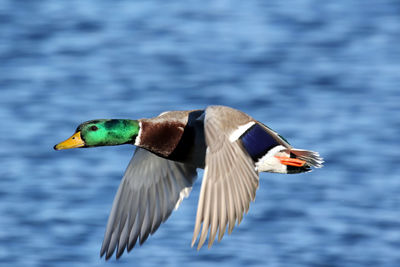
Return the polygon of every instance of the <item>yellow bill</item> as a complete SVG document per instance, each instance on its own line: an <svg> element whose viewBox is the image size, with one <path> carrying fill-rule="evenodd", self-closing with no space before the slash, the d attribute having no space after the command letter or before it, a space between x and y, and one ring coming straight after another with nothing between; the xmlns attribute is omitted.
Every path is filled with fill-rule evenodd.
<svg viewBox="0 0 400 267"><path fill-rule="evenodd" d="M57 150L67 149L74 148L83 147L85 144L81 137L81 135L80 131L76 132L76 133L66 140L54 146L54 149Z"/></svg>

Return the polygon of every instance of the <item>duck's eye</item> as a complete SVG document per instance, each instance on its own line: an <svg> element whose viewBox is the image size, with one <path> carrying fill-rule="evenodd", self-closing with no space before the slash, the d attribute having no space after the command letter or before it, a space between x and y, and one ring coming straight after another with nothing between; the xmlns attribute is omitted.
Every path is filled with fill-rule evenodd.
<svg viewBox="0 0 400 267"><path fill-rule="evenodd" d="M91 132L92 131L94 131L98 130L98 127L94 125L90 127Z"/></svg>

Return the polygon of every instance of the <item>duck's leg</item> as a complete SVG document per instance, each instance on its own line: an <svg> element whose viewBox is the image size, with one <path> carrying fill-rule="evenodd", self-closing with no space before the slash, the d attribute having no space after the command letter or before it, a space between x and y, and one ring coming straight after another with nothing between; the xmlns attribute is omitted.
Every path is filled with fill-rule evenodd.
<svg viewBox="0 0 400 267"><path fill-rule="evenodd" d="M293 158L282 156L275 156L280 162L281 164L290 166L301 167L305 165L306 163L306 161L295 158Z"/></svg>

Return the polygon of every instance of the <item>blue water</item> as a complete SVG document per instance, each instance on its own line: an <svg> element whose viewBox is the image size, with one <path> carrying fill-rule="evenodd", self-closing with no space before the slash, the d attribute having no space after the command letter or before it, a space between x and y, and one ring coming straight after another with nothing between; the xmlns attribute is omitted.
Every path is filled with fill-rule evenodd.
<svg viewBox="0 0 400 267"><path fill-rule="evenodd" d="M400 6L398 2L386 0L296 1L231 1L217 0L195 1L72 1L24 1L0 0L0 266L173 266L202 266L206 265L231 266L400 266L400 59ZM114 258L107 262L98 257L109 211L120 180L133 152L133 146L80 149L57 152L52 149L53 145L71 135L80 122L98 118L137 118L154 116L166 110L203 108L212 104L222 104L241 109L276 130L296 147L319 151L326 161L325 167L310 173L297 175L262 174L256 200L240 226L209 250L204 248L198 252L190 246L201 179L197 181L191 196L145 244L124 255L118 262Z"/></svg>

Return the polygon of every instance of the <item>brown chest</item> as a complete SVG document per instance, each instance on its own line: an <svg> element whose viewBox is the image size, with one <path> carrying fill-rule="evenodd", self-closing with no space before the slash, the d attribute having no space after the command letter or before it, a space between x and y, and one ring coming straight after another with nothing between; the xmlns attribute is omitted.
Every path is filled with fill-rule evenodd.
<svg viewBox="0 0 400 267"><path fill-rule="evenodd" d="M185 125L181 122L177 121L159 122L154 122L143 120L141 122L140 141L138 145L163 157L167 157L174 151L182 137L184 131Z"/></svg>

